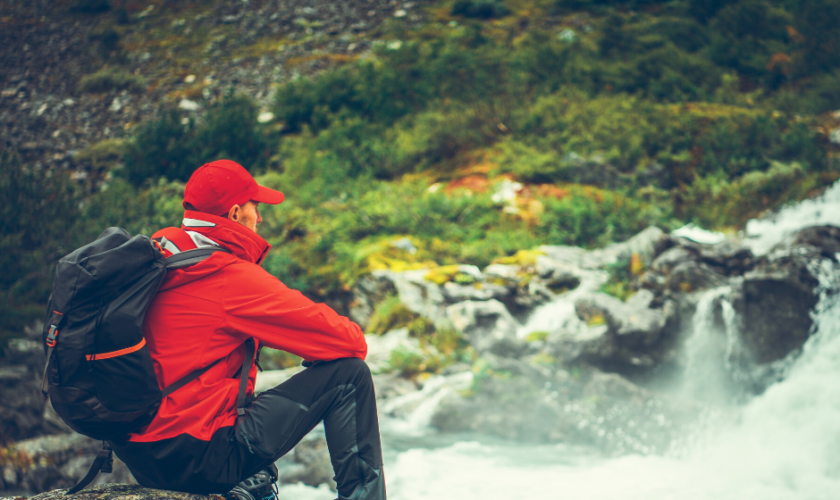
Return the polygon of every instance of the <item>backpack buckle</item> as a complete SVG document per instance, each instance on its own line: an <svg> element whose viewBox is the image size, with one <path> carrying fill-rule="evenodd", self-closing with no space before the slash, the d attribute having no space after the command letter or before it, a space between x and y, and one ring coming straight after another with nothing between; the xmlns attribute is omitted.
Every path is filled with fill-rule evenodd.
<svg viewBox="0 0 840 500"><path fill-rule="evenodd" d="M58 329L57 325L51 325L46 341L46 345L50 347L55 347L58 334Z"/></svg>

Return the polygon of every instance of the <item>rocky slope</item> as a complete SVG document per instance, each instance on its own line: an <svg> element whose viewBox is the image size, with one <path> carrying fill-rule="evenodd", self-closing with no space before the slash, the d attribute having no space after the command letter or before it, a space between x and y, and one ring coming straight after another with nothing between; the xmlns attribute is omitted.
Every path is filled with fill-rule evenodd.
<svg viewBox="0 0 840 500"><path fill-rule="evenodd" d="M339 62L365 56L377 39L378 31L383 22L392 18L408 29L424 20L423 1L401 3L387 0L332 2L321 0L255 0L247 2L209 2L183 6L170 2L126 3L125 19L116 9L102 13L74 12L73 5L86 3L6 0L0 3L0 65L7 69L0 74L0 148L18 151L24 161L37 167L72 169L77 178L103 174L94 166L73 158L78 151L103 140L122 136L138 123L154 116L162 107L178 105L200 115L205 106L230 89L255 99L265 110L271 104L274 86L288 79L316 73ZM82 78L103 68L118 68L141 78L142 86L129 90L110 89L87 94L78 87Z"/></svg>

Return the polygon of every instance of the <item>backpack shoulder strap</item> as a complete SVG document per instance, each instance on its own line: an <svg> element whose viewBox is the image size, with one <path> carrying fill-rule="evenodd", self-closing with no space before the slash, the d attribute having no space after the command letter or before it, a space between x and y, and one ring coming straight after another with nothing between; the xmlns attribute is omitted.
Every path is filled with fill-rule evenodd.
<svg viewBox="0 0 840 500"><path fill-rule="evenodd" d="M191 250L181 252L165 259L166 269L177 269L191 266L204 260L215 252L221 252L230 253L230 251L220 247L215 248L202 248Z"/></svg>

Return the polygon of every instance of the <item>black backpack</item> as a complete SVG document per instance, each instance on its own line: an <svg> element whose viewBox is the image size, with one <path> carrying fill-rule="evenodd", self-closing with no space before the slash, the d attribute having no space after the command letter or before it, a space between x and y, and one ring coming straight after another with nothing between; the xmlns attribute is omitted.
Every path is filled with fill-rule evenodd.
<svg viewBox="0 0 840 500"><path fill-rule="evenodd" d="M43 396L49 397L57 414L76 432L104 442L121 439L152 421L163 398L203 374L218 361L192 373L163 390L159 386L142 328L146 312L168 269L183 268L200 262L222 248L205 248L185 251L165 259L158 242L141 235L132 237L122 228L108 228L93 242L78 249L59 260L48 305L43 335L47 357L42 384ZM74 493L88 484L100 470L110 473L111 447L104 443L103 448L86 477L67 493ZM248 339L248 351L240 378L240 399L236 407L244 408L244 394L254 346L253 339Z"/></svg>

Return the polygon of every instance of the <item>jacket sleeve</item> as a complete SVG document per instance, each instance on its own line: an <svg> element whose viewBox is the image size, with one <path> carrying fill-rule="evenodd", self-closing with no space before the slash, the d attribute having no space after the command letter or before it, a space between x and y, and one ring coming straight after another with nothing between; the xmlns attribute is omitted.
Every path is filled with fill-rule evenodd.
<svg viewBox="0 0 840 500"><path fill-rule="evenodd" d="M255 337L265 346L286 351L302 357L308 361L330 360L351 357L366 358L367 346L361 327L349 319L340 315L326 305L313 302L298 291L290 289L260 267L252 264L243 263L229 267L226 271L224 306L227 325L242 334Z"/></svg>

